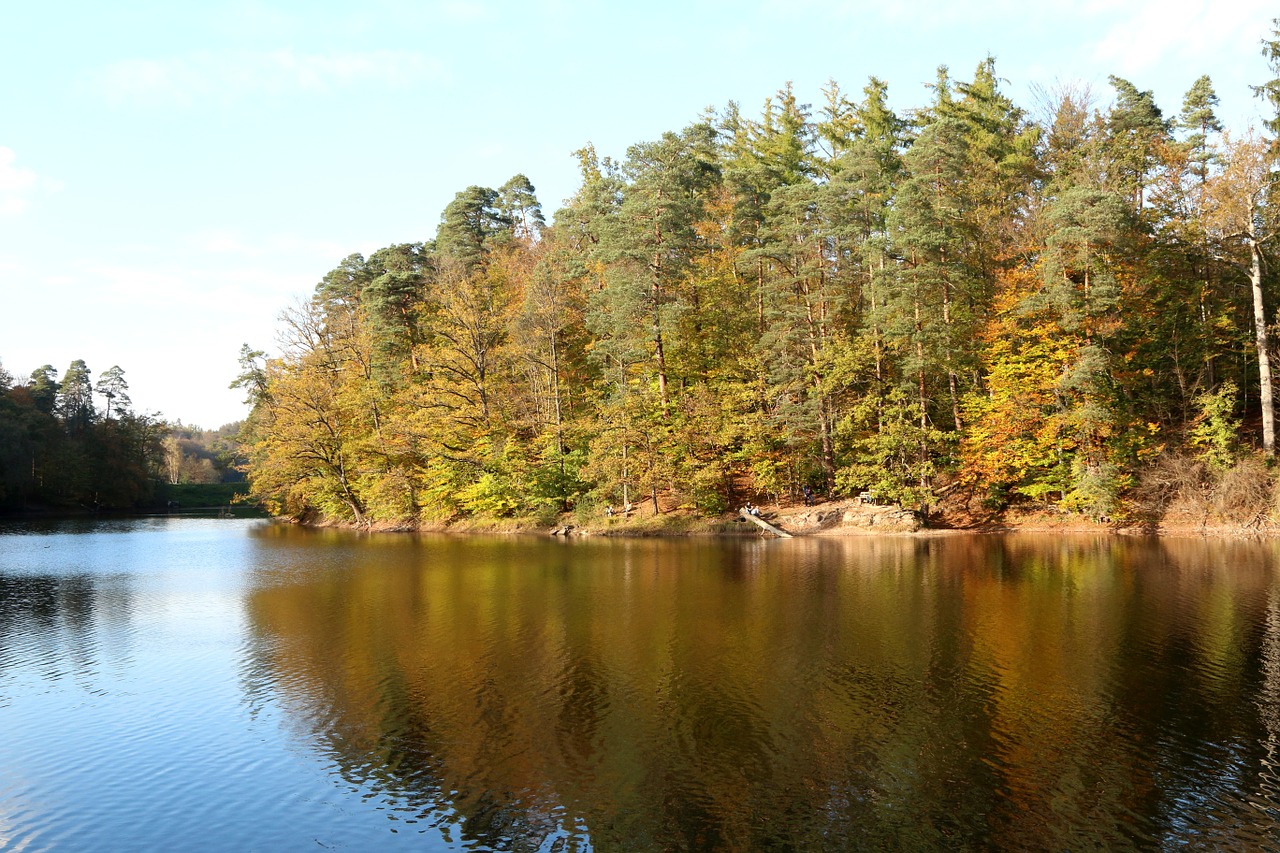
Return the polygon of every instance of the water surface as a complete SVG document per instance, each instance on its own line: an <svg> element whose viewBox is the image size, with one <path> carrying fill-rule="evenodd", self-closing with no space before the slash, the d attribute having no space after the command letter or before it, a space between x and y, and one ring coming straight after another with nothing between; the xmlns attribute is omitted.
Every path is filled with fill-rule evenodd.
<svg viewBox="0 0 1280 853"><path fill-rule="evenodd" d="M461 539L306 531L259 521L190 518L0 526L0 849L328 849L701 850L1280 849L1280 588L1275 544L1056 536L763 540L553 540L535 537Z"/></svg>

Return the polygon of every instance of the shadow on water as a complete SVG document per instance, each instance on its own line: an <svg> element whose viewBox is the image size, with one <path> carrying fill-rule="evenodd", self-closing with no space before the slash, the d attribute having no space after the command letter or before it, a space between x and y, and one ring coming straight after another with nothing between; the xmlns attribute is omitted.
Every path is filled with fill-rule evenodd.
<svg viewBox="0 0 1280 853"><path fill-rule="evenodd" d="M242 680L248 703L280 702L307 743L324 754L347 783L393 796L401 820L418 822L457 846L499 849L1062 849L1184 846L1275 849L1280 832L1276 773L1280 728L1280 610L1274 545L1108 538L985 537L760 541L579 541L357 535L266 527L255 530L257 573L245 603L252 638Z"/></svg>

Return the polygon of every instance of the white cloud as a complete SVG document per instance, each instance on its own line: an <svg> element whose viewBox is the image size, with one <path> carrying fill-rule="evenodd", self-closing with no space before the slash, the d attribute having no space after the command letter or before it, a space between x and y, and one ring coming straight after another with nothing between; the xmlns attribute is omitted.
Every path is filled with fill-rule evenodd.
<svg viewBox="0 0 1280 853"><path fill-rule="evenodd" d="M29 194L36 188L37 176L33 170L15 167L16 154L11 148L0 146L0 216L14 216L25 210L29 201Z"/></svg>
<svg viewBox="0 0 1280 853"><path fill-rule="evenodd" d="M443 63L417 52L384 50L325 54L299 54L288 48L269 52L197 52L185 56L162 59L134 59L118 61L98 70L90 85L112 103L176 103L184 105L207 99L231 100L251 94L324 93L354 85L375 85L402 89L425 81L440 80L444 75Z"/></svg>
<svg viewBox="0 0 1280 853"><path fill-rule="evenodd" d="M1223 56L1257 56L1261 38L1268 33L1267 24L1275 12L1270 3L1263 0L1238 0L1226 8L1216 0L1144 0L1112 7L1104 14L1112 21L1093 49L1091 61L1102 67L1114 68L1120 74L1141 74L1167 62L1200 67Z"/></svg>

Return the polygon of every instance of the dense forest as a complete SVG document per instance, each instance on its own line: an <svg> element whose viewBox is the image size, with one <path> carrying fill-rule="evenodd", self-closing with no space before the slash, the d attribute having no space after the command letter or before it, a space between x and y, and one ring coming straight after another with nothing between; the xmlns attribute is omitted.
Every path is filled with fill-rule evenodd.
<svg viewBox="0 0 1280 853"><path fill-rule="evenodd" d="M470 186L448 203L434 239L347 257L283 318L278 358L244 346L238 380L253 406L244 430L253 490L277 512L369 522L601 513L606 505L716 513L749 500L787 502L807 487L822 495L859 495L926 508L942 502L978 513L1032 505L1098 518L1140 515L1194 495L1235 516L1269 504L1275 437L1271 372L1272 239L1280 222L1272 195L1277 147L1264 132L1224 129L1209 76L1196 80L1176 112L1166 113L1148 91L1115 76L1106 95L1070 85L1041 91L1032 110L1011 102L989 58L965 81L940 69L926 106L895 113L878 78L854 97L832 82L818 107L802 104L788 85L752 117L734 103L612 159L587 146L578 152L582 184L548 225L529 179L519 174L498 189ZM1279 80L1258 86L1271 134L1280 132ZM1280 42L1264 42L1264 55L1280 78Z"/></svg>
<svg viewBox="0 0 1280 853"><path fill-rule="evenodd" d="M166 427L157 417L133 412L124 371L116 365L98 375L97 382L83 360L75 359L61 377L51 365L45 364L19 380L0 366L0 508L131 508L152 497L154 490L154 465ZM95 404L95 394L104 398L101 412Z"/></svg>
<svg viewBox="0 0 1280 853"><path fill-rule="evenodd" d="M76 359L62 375L48 363L18 378L0 365L0 510L64 510L133 509L164 504L171 499L165 486L235 482L242 479L238 440L239 422L211 431L166 422L159 414L134 412L124 369L114 365L95 378L83 359Z"/></svg>

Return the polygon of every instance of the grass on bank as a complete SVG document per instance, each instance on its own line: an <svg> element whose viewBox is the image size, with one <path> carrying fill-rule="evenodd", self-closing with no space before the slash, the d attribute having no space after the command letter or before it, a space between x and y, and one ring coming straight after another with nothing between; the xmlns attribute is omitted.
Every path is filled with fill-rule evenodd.
<svg viewBox="0 0 1280 853"><path fill-rule="evenodd" d="M248 494L249 486L247 482L196 484L192 483L178 484L161 484L157 486L153 501L164 507L174 502L179 508L190 509L224 507L236 503L241 503Z"/></svg>

